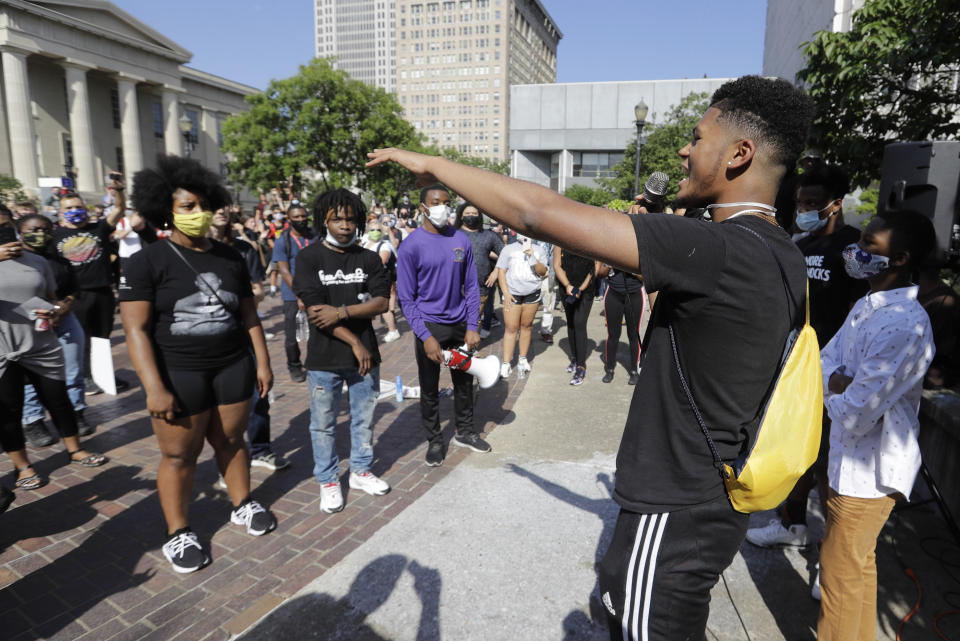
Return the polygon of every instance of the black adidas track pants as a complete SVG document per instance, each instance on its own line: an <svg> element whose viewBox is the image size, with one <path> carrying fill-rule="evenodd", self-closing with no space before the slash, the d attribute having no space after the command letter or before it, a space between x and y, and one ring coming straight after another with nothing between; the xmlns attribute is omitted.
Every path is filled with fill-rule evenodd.
<svg viewBox="0 0 960 641"><path fill-rule="evenodd" d="M611 641L703 641L709 612L710 591L719 579L720 573L729 566L744 539L748 523L748 515L735 512L725 497L715 501L669 513L641 514L621 510L609 549L598 565L600 593L607 611Z"/></svg>

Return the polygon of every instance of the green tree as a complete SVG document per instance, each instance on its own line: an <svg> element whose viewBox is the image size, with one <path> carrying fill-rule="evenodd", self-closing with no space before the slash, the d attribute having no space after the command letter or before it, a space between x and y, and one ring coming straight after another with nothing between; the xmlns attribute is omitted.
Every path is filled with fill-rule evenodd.
<svg viewBox="0 0 960 641"><path fill-rule="evenodd" d="M229 166L234 179L252 189L268 189L278 185L289 185L295 194L302 191L312 171L316 176L315 191L350 185L373 191L378 197L393 199L413 186L414 177L394 164L368 170L364 167L367 152L375 148L395 146L418 150L422 148L421 137L401 115L402 109L393 96L379 89L351 79L342 71L335 70L327 59L316 59L300 67L299 74L286 79L272 81L265 92L248 97L249 112L229 117L223 125L224 150L231 159Z"/></svg>
<svg viewBox="0 0 960 641"><path fill-rule="evenodd" d="M957 26L960 22L960 4L955 0L869 0L853 15L851 31L845 33L819 32L804 47L807 67L798 74L817 106L810 143L819 148L828 160L843 165L851 174L854 184L865 187L879 176L884 146L891 141L955 138L960 129L956 116L960 108L960 88L956 81L960 68L960 40L957 36Z"/></svg>
<svg viewBox="0 0 960 641"><path fill-rule="evenodd" d="M443 157L458 163L474 167L478 167L484 169L500 174L505 175L509 174L509 169L510 165L509 161L496 161L480 157L469 156L452 147L442 149L440 153Z"/></svg>
<svg viewBox="0 0 960 641"><path fill-rule="evenodd" d="M0 174L0 203L15 203L29 200L20 181L15 178L4 174Z"/></svg>
<svg viewBox="0 0 960 641"><path fill-rule="evenodd" d="M592 188L587 186L574 184L567 188L564 193L564 196L572 200L586 204L601 207L611 201L613 196L609 191L603 188Z"/></svg>
<svg viewBox="0 0 960 641"><path fill-rule="evenodd" d="M661 123L657 124L647 123L644 127L646 142L642 148L640 156L640 186L641 190L646 177L654 171L663 171L671 178L667 196L671 201L678 190L678 182L684 177L677 152L690 141L692 131L708 107L708 95L704 93L694 93L686 96L666 114ZM599 178L598 183L618 197L632 201L636 195L634 191L636 152L636 140L627 145L622 162L613 168L615 175L609 178Z"/></svg>

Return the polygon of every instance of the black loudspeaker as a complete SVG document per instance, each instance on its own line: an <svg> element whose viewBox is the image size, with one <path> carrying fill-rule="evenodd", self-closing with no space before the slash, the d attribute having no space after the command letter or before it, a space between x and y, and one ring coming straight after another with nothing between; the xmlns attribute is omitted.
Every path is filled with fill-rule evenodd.
<svg viewBox="0 0 960 641"><path fill-rule="evenodd" d="M927 216L931 219L937 235L938 247L941 258L949 260L960 256L960 212L958 198L958 187L960 183L960 141L920 141L894 143L887 145L884 152L878 206L878 214L887 210L910 209Z"/></svg>

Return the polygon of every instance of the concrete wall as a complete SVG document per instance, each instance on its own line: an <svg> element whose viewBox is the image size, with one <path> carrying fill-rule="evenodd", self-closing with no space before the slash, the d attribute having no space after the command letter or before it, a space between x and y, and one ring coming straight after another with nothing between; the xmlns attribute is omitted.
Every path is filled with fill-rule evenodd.
<svg viewBox="0 0 960 641"><path fill-rule="evenodd" d="M554 84L546 85L518 85L511 87L509 144L511 149L528 150L621 150L636 135L634 106L642 99L650 109L647 120L654 123L661 121L666 113L690 93L704 92L710 94L729 79L684 79L680 80Z"/></svg>

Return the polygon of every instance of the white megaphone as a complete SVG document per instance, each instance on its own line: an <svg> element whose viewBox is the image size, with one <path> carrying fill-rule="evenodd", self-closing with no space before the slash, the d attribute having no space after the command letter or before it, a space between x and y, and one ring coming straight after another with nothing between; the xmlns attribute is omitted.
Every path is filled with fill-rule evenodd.
<svg viewBox="0 0 960 641"><path fill-rule="evenodd" d="M443 351L444 364L453 369L459 369L477 378L481 389L486 389L493 386L499 379L500 359L494 355L481 358L475 357L469 352L460 348Z"/></svg>

